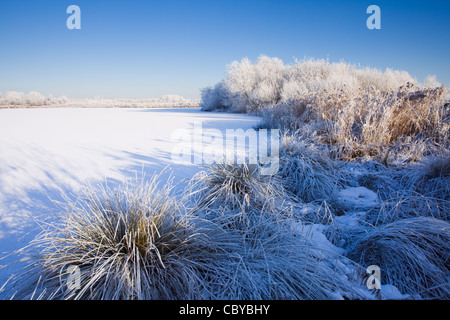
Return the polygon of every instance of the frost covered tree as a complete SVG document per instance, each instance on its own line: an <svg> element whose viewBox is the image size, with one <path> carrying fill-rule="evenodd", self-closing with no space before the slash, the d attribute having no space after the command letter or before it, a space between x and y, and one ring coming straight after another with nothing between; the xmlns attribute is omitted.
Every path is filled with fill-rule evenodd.
<svg viewBox="0 0 450 320"><path fill-rule="evenodd" d="M26 105L33 106L42 106L46 104L46 97L42 95L42 94L38 92L33 91L29 93L26 98Z"/></svg>
<svg viewBox="0 0 450 320"><path fill-rule="evenodd" d="M324 91L343 90L348 93L356 95L362 90L372 88L382 91L396 90L407 83L418 85L418 81L405 71L393 70L388 68L384 72L373 68L362 68L355 65L343 62L332 63L323 59L311 59L297 60L291 65L285 65L281 59L264 56L259 57L254 64L247 58L233 62L227 66L227 73L225 79L213 87L205 88L202 92L202 99L201 106L203 110L226 109L235 112L253 112L278 103L288 101L305 95ZM435 83L430 77L427 81L430 85Z"/></svg>
<svg viewBox="0 0 450 320"><path fill-rule="evenodd" d="M224 86L229 93L230 97L232 110L239 112L253 111L265 105L279 102L281 99L281 94L284 81L284 73L285 67L282 61L277 58L272 58L265 56L260 56L256 64L252 64L248 58L244 58L241 62L235 61L227 67L227 77L224 82Z"/></svg>
<svg viewBox="0 0 450 320"><path fill-rule="evenodd" d="M21 105L25 103L25 94L21 92L12 91L8 91L5 95L4 102L5 105Z"/></svg>
<svg viewBox="0 0 450 320"><path fill-rule="evenodd" d="M205 111L210 111L220 109L228 109L231 103L229 97L229 93L225 85L224 81L221 81L213 87L209 87L201 89L201 100L200 107Z"/></svg>

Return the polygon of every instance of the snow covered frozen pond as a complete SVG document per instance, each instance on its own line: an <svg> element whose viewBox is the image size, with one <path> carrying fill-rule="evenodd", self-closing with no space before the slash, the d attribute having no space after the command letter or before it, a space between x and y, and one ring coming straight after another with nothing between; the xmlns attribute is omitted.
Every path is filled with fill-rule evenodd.
<svg viewBox="0 0 450 320"><path fill-rule="evenodd" d="M198 109L179 108L175 109L133 109L66 108L62 109L0 109L0 255L27 245L37 232L34 218L44 218L57 208L51 200L60 200L63 193L77 195L88 182L92 184L106 182L111 185L142 174L149 176L168 167L176 180L188 179L201 169L201 165L189 164L177 164L172 161L171 153L177 142L173 138L173 133L180 129L192 130L195 124L200 122L204 128L225 129L246 129L254 127L260 118L244 115L202 112ZM0 283L12 271L7 268L0 271ZM6 261L0 261L1 266Z"/></svg>

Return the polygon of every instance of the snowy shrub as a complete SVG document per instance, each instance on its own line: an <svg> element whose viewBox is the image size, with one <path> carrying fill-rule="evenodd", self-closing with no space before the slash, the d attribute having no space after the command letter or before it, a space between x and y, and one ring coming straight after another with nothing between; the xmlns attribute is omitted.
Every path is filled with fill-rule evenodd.
<svg viewBox="0 0 450 320"><path fill-rule="evenodd" d="M42 94L33 91L28 94L25 101L25 104L31 106L41 106L46 104L46 100L47 100Z"/></svg>
<svg viewBox="0 0 450 320"><path fill-rule="evenodd" d="M281 95L281 100L285 102L296 98L299 96L304 95L308 93L308 88L305 83L298 81L294 79L289 79L284 83L283 88Z"/></svg>
<svg viewBox="0 0 450 320"><path fill-rule="evenodd" d="M249 59L245 58L241 62L236 61L232 62L227 68L227 76L225 80L214 87L202 90L202 100L201 105L204 110L210 110L226 108L234 112L250 112L255 111L268 104L272 104L281 100L282 90L285 77L285 67L283 63L280 59L260 56L256 64L252 64ZM221 103L222 98L227 96L227 104Z"/></svg>
<svg viewBox="0 0 450 320"><path fill-rule="evenodd" d="M371 68L358 69L354 68L354 74L357 79L359 84L364 88L368 88L372 87L380 91L387 91L392 90L396 91L400 87L405 85L408 83L418 85L417 80L412 77L405 71L397 70L393 70L388 68L383 72L377 69Z"/></svg>
<svg viewBox="0 0 450 320"><path fill-rule="evenodd" d="M65 96L58 97L54 97L51 95L50 94L49 99L54 105L65 105L69 103L69 98Z"/></svg>
<svg viewBox="0 0 450 320"><path fill-rule="evenodd" d="M407 72L388 69L384 72L374 69L367 68L363 69L343 62L334 63L324 60L307 59L303 60L297 60L291 65L285 65L279 58L272 58L262 55L254 64L247 58L232 62L227 68L226 78L217 86L204 91L202 95L202 103L205 109L210 110L214 109L214 104L209 102L214 101L214 96L220 97L227 93L230 97L229 105L225 106L232 112L254 112L268 105L274 105L280 102L285 102L312 93L324 91L333 91L343 89L354 94L361 90L372 88L382 91L395 90L408 83L418 84Z"/></svg>
<svg viewBox="0 0 450 320"><path fill-rule="evenodd" d="M113 191L106 189L102 195L90 189L85 200L75 203L68 203L66 212L59 223L48 225L41 235L33 242L29 251L33 254L28 268L17 276L16 280L9 284L9 291L15 294L14 299L104 299L108 300L123 299L192 299L211 298L212 289L227 281L230 262L230 252L239 253L229 235L210 221L203 220L191 214L171 192L172 187L169 183L159 189L156 176L147 183ZM79 268L79 287L69 287L70 279L66 272L70 267Z"/></svg>
<svg viewBox="0 0 450 320"><path fill-rule="evenodd" d="M281 92L284 79L283 76L284 66L282 60L275 58L270 58L266 56L260 56L256 64L253 64L246 58L239 62L236 61L227 67L227 77L224 82L224 85L230 94L231 98L231 111L238 112L250 112L255 111L265 105L278 102L281 98Z"/></svg>
<svg viewBox="0 0 450 320"><path fill-rule="evenodd" d="M201 97L202 97L200 105L203 111L208 111L219 110L228 108L229 103L228 100L228 94L224 86L224 82L219 82L215 87L211 88L205 88L201 90Z"/></svg>
<svg viewBox="0 0 450 320"><path fill-rule="evenodd" d="M424 79L423 86L426 88L433 88L442 86L443 85L439 82L437 80L435 75L429 75Z"/></svg>
<svg viewBox="0 0 450 320"><path fill-rule="evenodd" d="M375 192L376 192L380 199L383 200L390 198L400 187L398 183L386 173L380 172L376 172L370 173L370 172L358 176L357 181L359 185Z"/></svg>
<svg viewBox="0 0 450 320"><path fill-rule="evenodd" d="M386 199L367 211L364 221L370 225L375 226L392 222L403 219L417 217L430 217L447 221L450 221L450 202L440 199L426 196L419 194L402 191L398 191L393 193L390 198Z"/></svg>
<svg viewBox="0 0 450 320"><path fill-rule="evenodd" d="M191 187L197 195L201 204L207 207L213 206L215 207L224 206L232 209L241 208L260 209L262 208L273 209L275 205L288 198L282 184L278 177L261 174L261 167L258 165L245 164L214 164L208 167L205 171L201 172L194 177L191 182Z"/></svg>
<svg viewBox="0 0 450 320"><path fill-rule="evenodd" d="M428 197L433 197L442 199L450 202L450 153L448 153L439 156L429 157L405 170L406 173L404 179L405 188Z"/></svg>
<svg viewBox="0 0 450 320"><path fill-rule="evenodd" d="M450 256L450 223L433 218L417 217L418 218L403 219L371 229L368 233L360 237L352 247L349 257L363 266L378 265L381 270L381 284L391 284L397 287L401 292L426 298L441 299L450 299L450 285L448 281L450 270L448 263Z"/></svg>
<svg viewBox="0 0 450 320"><path fill-rule="evenodd" d="M183 97L178 95L177 95L165 95L161 97L160 100L163 103L184 103L188 101Z"/></svg>
<svg viewBox="0 0 450 320"><path fill-rule="evenodd" d="M23 105L25 101L25 94L20 92L10 91L8 93L7 91L3 100L4 104L7 105Z"/></svg>
<svg viewBox="0 0 450 320"><path fill-rule="evenodd" d="M202 105L204 110L225 109L234 112L251 112L263 117L262 127L275 128L295 132L307 124L316 128L317 142L331 145L331 155L337 159L348 160L364 157L378 160L386 163L394 157L409 161L416 161L436 148L433 144L439 143L449 147L450 128L448 107L444 102L446 91L444 87L437 87L437 82L431 77L427 78L424 84L420 84L405 71L387 69L383 72L377 69L363 68L342 62L333 63L323 60L301 60L292 65L285 65L279 59L262 56L254 63L245 58L240 62L235 61L228 66L226 78L214 88L204 89L202 96ZM228 98L226 103L220 102L219 96Z"/></svg>
<svg viewBox="0 0 450 320"><path fill-rule="evenodd" d="M282 143L280 151L280 168L277 174L282 180L287 191L288 191L300 199L305 202L320 201L318 202L332 198L342 184L340 175L337 164L326 156L321 151L306 147L304 143L298 142L298 138L294 135L284 135L282 138Z"/></svg>

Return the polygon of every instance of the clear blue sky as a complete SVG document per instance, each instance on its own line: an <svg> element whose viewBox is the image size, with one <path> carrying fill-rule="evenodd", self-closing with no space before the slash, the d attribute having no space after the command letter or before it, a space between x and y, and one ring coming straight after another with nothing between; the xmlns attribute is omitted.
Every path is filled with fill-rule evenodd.
<svg viewBox="0 0 450 320"><path fill-rule="evenodd" d="M0 0L0 92L13 91L38 91L44 94L65 95L72 97L138 98L157 97L167 94L179 94L189 98L197 98L201 88L214 84L224 77L226 64L247 57L254 60L261 54L278 57L287 63L303 57L327 58L331 61L344 61L383 69L387 67L405 70L421 81L429 74L435 74L441 83L450 85L450 1L394 1L350 1L228 0L34 0ZM371 3L381 7L382 30L368 30L366 9ZM82 30L67 30L67 7L73 3L81 8Z"/></svg>

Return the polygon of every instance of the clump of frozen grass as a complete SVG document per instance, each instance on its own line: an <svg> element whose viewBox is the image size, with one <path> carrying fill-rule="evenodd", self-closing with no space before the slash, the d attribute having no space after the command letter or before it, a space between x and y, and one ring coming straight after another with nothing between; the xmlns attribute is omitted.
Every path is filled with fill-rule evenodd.
<svg viewBox="0 0 450 320"><path fill-rule="evenodd" d="M224 229L237 231L243 250L239 260L234 262L232 266L234 276L226 287L222 288L224 296L241 300L302 299L322 300L350 298L361 298L360 294L342 271L335 267L334 262L343 258L334 252L325 250L318 246L305 235L297 234L282 216L267 211L243 212L239 209L231 210L221 207L222 208L207 209L206 215L211 215Z"/></svg>
<svg viewBox="0 0 450 320"><path fill-rule="evenodd" d="M46 226L41 235L34 240L28 249L23 251L31 255L29 266L8 283L9 292L14 293L14 298L23 299L103 299L107 300L124 299L199 299L212 297L211 289L227 279L229 251L236 251L235 242L229 241L229 235L213 223L194 216L173 193L171 183L158 186L158 177L154 176L149 182L128 186L114 191L105 188L101 194L92 189L87 190L85 199L68 203L67 209L60 222ZM70 280L64 271L76 267L79 271L79 287L72 288L65 284Z"/></svg>
<svg viewBox="0 0 450 320"><path fill-rule="evenodd" d="M413 191L428 197L433 197L445 200L450 201L450 153L447 152L446 154L425 159L419 163L410 167L405 170L406 174L403 180L405 183L405 189Z"/></svg>
<svg viewBox="0 0 450 320"><path fill-rule="evenodd" d="M431 160L428 165L429 165L427 169L426 175L431 179L443 177L448 178L450 177L450 153L447 153L441 157L437 157L437 158Z"/></svg>
<svg viewBox="0 0 450 320"><path fill-rule="evenodd" d="M388 168L379 162L373 161L363 161L358 163L352 162L348 165L353 165L355 169L354 179L358 186L364 187L375 192L382 201L389 198L399 190L403 188L403 185L397 180L399 172L403 172L396 167Z"/></svg>
<svg viewBox="0 0 450 320"><path fill-rule="evenodd" d="M384 174L380 172L369 172L358 176L357 181L359 185L373 191L377 193L381 200L387 199L391 197L399 188L399 184L387 174Z"/></svg>
<svg viewBox="0 0 450 320"><path fill-rule="evenodd" d="M426 196L413 192L398 191L393 193L390 198L386 199L366 212L364 222L372 226L376 226L389 223L403 219L417 217L430 217L446 221L449 221L450 217L450 202L440 199Z"/></svg>
<svg viewBox="0 0 450 320"><path fill-rule="evenodd" d="M376 265L381 268L381 284L393 284L403 293L420 296L424 298L443 299L450 299L450 286L448 280L450 273L448 262L450 258L450 223L433 218L417 217L418 218L403 219L371 229L368 233L362 236L353 244L349 257L363 266Z"/></svg>
<svg viewBox="0 0 450 320"><path fill-rule="evenodd" d="M275 205L288 199L282 184L278 177L269 175L263 175L261 166L244 163L240 164L217 163L207 167L205 171L199 173L192 179L191 184L192 194L196 194L201 204L208 207L213 206L217 207L222 206L233 209L240 208L262 208L273 209Z"/></svg>
<svg viewBox="0 0 450 320"><path fill-rule="evenodd" d="M341 183L339 172L333 161L326 157L318 154L308 154L306 150L298 149L292 152L282 152L280 156L280 169L277 174L282 178L286 189L297 197L306 202L321 201L332 198L337 191Z"/></svg>

